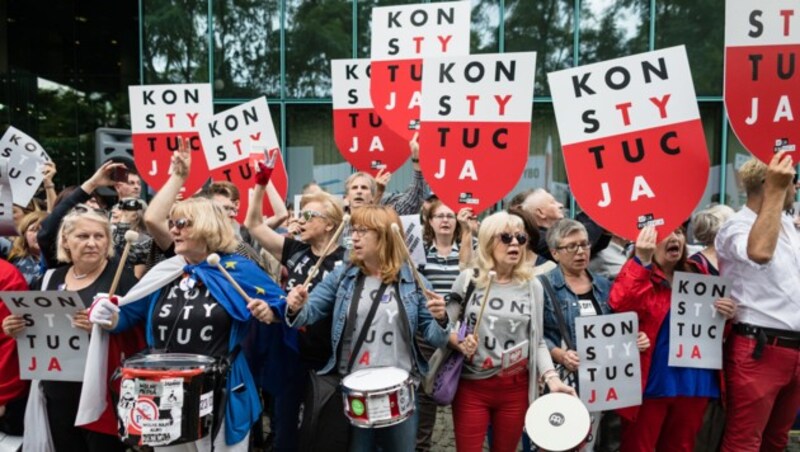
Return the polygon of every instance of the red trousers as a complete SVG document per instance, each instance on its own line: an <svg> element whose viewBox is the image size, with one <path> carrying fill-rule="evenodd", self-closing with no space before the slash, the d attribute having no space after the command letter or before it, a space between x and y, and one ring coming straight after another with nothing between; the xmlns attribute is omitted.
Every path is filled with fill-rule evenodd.
<svg viewBox="0 0 800 452"><path fill-rule="evenodd" d="M473 380L461 379L452 407L457 452L481 452L490 422L493 430L491 452L515 452L521 438L526 412L528 408L528 388L529 376L527 370L514 375L505 377L497 376L481 380Z"/></svg>
<svg viewBox="0 0 800 452"><path fill-rule="evenodd" d="M666 397L658 398L644 399L635 422L623 421L623 426L621 448L621 452L680 451L692 451L698 431L701 427L709 399L702 397Z"/></svg>
<svg viewBox="0 0 800 452"><path fill-rule="evenodd" d="M788 433L793 423L800 404L800 350L768 345L765 345L760 359L754 361L752 354L756 343L755 339L733 333L727 340L724 363L727 393L727 422L722 447L722 451L784 451L788 441Z"/></svg>

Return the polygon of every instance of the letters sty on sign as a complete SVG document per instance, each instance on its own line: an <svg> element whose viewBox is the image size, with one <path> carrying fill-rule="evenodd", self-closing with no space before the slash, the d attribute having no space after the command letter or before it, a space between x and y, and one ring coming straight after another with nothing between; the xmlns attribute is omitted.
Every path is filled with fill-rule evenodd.
<svg viewBox="0 0 800 452"><path fill-rule="evenodd" d="M709 157L685 48L678 46L550 73L548 77L570 187L581 208L596 222L613 233L634 241L641 227L655 225L663 238L688 218L704 193L709 173Z"/></svg>

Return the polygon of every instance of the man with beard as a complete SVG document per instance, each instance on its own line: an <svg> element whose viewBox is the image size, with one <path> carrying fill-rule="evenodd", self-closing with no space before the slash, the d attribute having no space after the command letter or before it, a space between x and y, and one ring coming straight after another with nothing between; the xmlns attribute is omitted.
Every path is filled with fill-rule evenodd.
<svg viewBox="0 0 800 452"><path fill-rule="evenodd" d="M739 174L747 195L746 205L722 226L715 240L721 275L731 281L731 297L738 305L737 323L726 343L724 367L727 389L727 422L722 451L785 450L789 432L800 404L800 298L800 243L791 218L783 212L791 207L795 196L797 177L792 159L785 151L776 154L768 166L753 158L741 167Z"/></svg>

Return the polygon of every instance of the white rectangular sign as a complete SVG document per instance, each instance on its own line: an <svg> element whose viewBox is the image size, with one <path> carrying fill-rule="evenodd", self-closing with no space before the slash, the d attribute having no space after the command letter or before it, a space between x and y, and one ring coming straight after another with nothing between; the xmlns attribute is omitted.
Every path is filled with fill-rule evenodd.
<svg viewBox="0 0 800 452"><path fill-rule="evenodd" d="M89 343L89 333L72 326L72 319L75 313L86 308L77 292L65 291L25 291L23 292L0 292L0 297L13 314L22 316L26 322L26 327L17 337L17 348L19 356L20 378L26 380L82 381L83 377Z"/></svg>
<svg viewBox="0 0 800 452"><path fill-rule="evenodd" d="M726 279L716 276L682 272L676 272L674 276L670 310L669 366L712 369L722 369L722 344L725 319L714 307L714 300L728 296L730 284Z"/></svg>
<svg viewBox="0 0 800 452"><path fill-rule="evenodd" d="M642 396L641 384L640 353L636 345L638 333L638 317L634 312L607 315L578 317L575 321L575 328L577 341L576 345L580 361L579 370L579 387L580 397L590 411L595 412L640 405Z"/></svg>
<svg viewBox="0 0 800 452"><path fill-rule="evenodd" d="M13 203L24 207L28 205L44 179L42 171L45 163L50 161L50 157L36 140L10 125L0 140L0 157L7 160L7 175L10 181L12 191Z"/></svg>

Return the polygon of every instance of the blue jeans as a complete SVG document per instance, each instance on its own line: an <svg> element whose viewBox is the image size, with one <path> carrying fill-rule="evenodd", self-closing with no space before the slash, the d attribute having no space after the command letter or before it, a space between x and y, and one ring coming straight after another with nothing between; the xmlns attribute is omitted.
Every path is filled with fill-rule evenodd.
<svg viewBox="0 0 800 452"><path fill-rule="evenodd" d="M418 405L412 416L407 419L400 424L391 427L375 428L363 428L351 426L351 438L349 452L372 452L376 451L387 452L413 452L415 448L419 416Z"/></svg>

